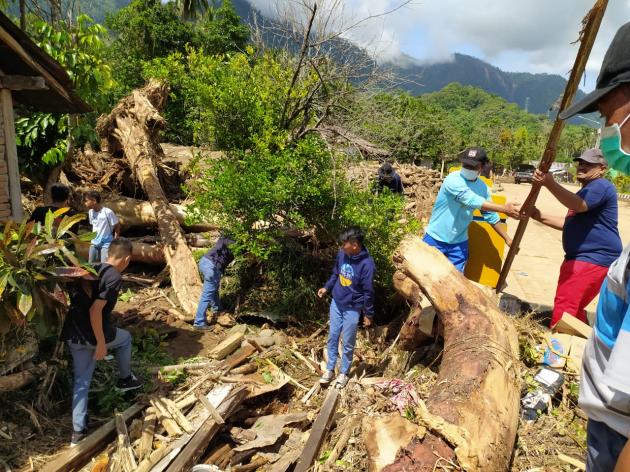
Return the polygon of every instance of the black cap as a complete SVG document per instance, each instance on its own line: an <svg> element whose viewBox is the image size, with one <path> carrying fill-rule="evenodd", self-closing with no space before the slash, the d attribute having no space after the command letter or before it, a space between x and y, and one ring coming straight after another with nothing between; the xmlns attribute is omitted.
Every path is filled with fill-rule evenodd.
<svg viewBox="0 0 630 472"><path fill-rule="evenodd" d="M599 100L618 86L625 83L630 83L630 23L626 23L618 30L609 47L604 57L595 90L587 95L581 100L560 113L559 117L562 119L567 119L579 113L597 112Z"/></svg>
<svg viewBox="0 0 630 472"><path fill-rule="evenodd" d="M459 160L464 164L475 166L480 163L484 164L489 160L487 155L485 149L480 147L472 147L464 150L458 156Z"/></svg>
<svg viewBox="0 0 630 472"><path fill-rule="evenodd" d="M390 175L393 173L393 169L392 165L388 162L384 162L386 163L383 163L379 170L379 174L382 175Z"/></svg>

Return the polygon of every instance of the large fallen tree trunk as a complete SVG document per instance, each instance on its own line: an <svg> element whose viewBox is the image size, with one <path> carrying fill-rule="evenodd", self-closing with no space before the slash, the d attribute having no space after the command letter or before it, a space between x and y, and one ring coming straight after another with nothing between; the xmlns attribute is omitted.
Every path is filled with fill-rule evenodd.
<svg viewBox="0 0 630 472"><path fill-rule="evenodd" d="M149 202L121 196L115 196L104 199L104 205L113 210L119 218L122 226L125 228L157 226L158 222L152 204ZM213 231L217 229L216 225L208 224L199 224L185 225L186 211L185 205L170 204L170 209L180 225L194 232L200 232Z"/></svg>
<svg viewBox="0 0 630 472"><path fill-rule="evenodd" d="M182 308L190 317L194 314L201 290L201 281L194 257L186 242L182 229L166 198L157 176L154 159L158 161L162 154L158 137L166 122L159 113L163 108L167 99L169 90L165 84L152 79L144 88L134 91L119 102L109 115L100 117L97 124L97 130L101 138L107 140L108 149L113 155L122 150L132 170L149 199L158 223L158 227L164 250L165 257L170 270L172 285Z"/></svg>
<svg viewBox="0 0 630 472"><path fill-rule="evenodd" d="M163 247L140 242L132 241L132 253L131 262L139 262L151 265L160 266L164 266L166 263ZM88 253L90 244L86 242L78 242L74 245L79 256L86 260L88 259Z"/></svg>
<svg viewBox="0 0 630 472"><path fill-rule="evenodd" d="M396 462L384 469L388 471L433 471L439 455L458 462L467 471L499 471L508 469L518 427L519 402L518 341L515 329L507 317L476 287L471 283L437 250L427 245L418 236L408 236L397 248L394 259L397 268L416 283L435 308L444 326L444 353L437 381L430 394L426 406L421 405L417 415L429 430L424 439L412 441Z"/></svg>

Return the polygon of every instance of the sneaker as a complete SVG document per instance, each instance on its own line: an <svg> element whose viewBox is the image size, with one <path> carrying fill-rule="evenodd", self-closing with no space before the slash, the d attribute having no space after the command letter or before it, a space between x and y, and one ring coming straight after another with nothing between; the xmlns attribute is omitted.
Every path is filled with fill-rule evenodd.
<svg viewBox="0 0 630 472"><path fill-rule="evenodd" d="M334 371L328 370L322 375L322 376L319 380L320 384L327 384L331 382L333 380L334 376Z"/></svg>
<svg viewBox="0 0 630 472"><path fill-rule="evenodd" d="M348 384L349 378L346 374L339 374L335 381L335 387L339 389L343 388Z"/></svg>
<svg viewBox="0 0 630 472"><path fill-rule="evenodd" d="M193 325L193 329L195 330L202 331L209 331L214 329L214 328L206 324L202 324L204 325Z"/></svg>
<svg viewBox="0 0 630 472"><path fill-rule="evenodd" d="M80 432L74 431L73 431L71 439L70 446L72 448L78 445L80 441L82 441L86 436L87 438L87 429Z"/></svg>
<svg viewBox="0 0 630 472"><path fill-rule="evenodd" d="M143 386L143 382L141 381L132 373L131 375L124 379L119 379L115 387L120 391L125 392L141 388Z"/></svg>

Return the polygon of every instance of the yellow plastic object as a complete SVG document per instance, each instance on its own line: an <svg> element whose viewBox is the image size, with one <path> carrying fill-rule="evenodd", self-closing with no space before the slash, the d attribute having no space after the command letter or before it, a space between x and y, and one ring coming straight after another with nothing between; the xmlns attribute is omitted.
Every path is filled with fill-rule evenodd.
<svg viewBox="0 0 630 472"><path fill-rule="evenodd" d="M502 267L505 242L496 232L490 224L484 221L480 211L476 210L473 215L474 219L470 225L468 230L469 240L469 258L466 265L464 274L469 279L492 288L496 287ZM491 198L494 203L501 204L506 204L506 197L502 195L492 195ZM484 177L480 177L491 189L494 184L490 180ZM506 225L507 214L499 213L501 219L501 223Z"/></svg>
<svg viewBox="0 0 630 472"><path fill-rule="evenodd" d="M476 209L473 215L474 219L468 228L469 244L469 258L466 264L464 274L468 279L492 288L496 287L502 266L505 242L496 232L490 224L484 221L480 211ZM506 196L493 194L490 199L496 204L506 204ZM491 189L494 183L489 179L482 176L480 177ZM499 213L501 223L506 225L507 214ZM462 167L450 167L449 173L460 169Z"/></svg>

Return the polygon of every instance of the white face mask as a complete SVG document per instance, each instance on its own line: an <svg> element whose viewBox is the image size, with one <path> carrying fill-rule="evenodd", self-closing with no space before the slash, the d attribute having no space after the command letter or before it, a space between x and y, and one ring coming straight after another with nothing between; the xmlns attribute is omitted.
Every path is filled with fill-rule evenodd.
<svg viewBox="0 0 630 472"><path fill-rule="evenodd" d="M479 176L480 175L480 171L463 168L460 171L460 173L464 179L471 181L472 181L476 180Z"/></svg>

